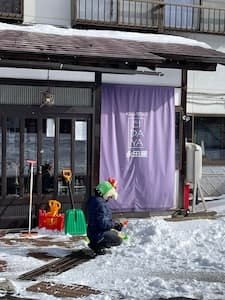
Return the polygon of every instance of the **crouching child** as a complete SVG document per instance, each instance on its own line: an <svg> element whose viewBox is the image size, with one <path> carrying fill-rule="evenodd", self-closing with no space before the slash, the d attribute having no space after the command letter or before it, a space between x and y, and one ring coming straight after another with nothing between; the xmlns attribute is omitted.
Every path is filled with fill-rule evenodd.
<svg viewBox="0 0 225 300"><path fill-rule="evenodd" d="M109 200L116 200L118 196L116 189L109 181L103 181L98 184L95 189L95 196L93 196L88 200L87 207L87 221L88 225L87 230L87 235L90 241L89 246L97 255L105 254L105 249L115 246L119 246L123 241L117 232L122 230L123 224L118 221L114 221L112 218L112 213L111 209L109 205Z"/></svg>

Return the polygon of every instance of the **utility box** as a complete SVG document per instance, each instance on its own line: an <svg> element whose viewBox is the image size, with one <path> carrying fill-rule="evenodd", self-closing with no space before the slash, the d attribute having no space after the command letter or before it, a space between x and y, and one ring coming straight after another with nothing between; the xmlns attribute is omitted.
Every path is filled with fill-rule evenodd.
<svg viewBox="0 0 225 300"><path fill-rule="evenodd" d="M198 181L202 178L202 147L194 143L186 143L186 181L193 184Z"/></svg>

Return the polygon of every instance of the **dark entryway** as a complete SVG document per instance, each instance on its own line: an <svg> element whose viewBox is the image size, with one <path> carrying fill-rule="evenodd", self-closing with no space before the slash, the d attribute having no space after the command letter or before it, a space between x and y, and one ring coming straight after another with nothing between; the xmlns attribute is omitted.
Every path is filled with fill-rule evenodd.
<svg viewBox="0 0 225 300"><path fill-rule="evenodd" d="M34 168L34 177L33 200L34 208L33 213L35 225L38 208L48 206L48 200L55 199L61 201L63 212L70 207L70 202L68 186L64 181L62 175L63 170L68 169L72 171L72 190L77 207L84 208L87 197L90 193L91 175L92 115L89 109L80 109L70 106L53 106L5 105L1 105L0 122L0 137L1 141L0 162L0 228L26 227L28 223L29 190L30 176L30 166L27 160L32 160L36 161Z"/></svg>

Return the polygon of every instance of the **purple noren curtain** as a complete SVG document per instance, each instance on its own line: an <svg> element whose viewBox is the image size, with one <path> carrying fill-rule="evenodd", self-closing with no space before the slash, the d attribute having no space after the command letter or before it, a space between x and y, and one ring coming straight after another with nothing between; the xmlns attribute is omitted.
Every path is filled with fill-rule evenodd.
<svg viewBox="0 0 225 300"><path fill-rule="evenodd" d="M121 212L130 211L162 210L172 207L174 194L175 160L175 120L174 89L170 87L140 86L122 85L108 84L103 86L101 116L100 180L105 180L110 176L114 177L118 180L119 188L118 187L119 197L118 201L112 201L112 210Z"/></svg>

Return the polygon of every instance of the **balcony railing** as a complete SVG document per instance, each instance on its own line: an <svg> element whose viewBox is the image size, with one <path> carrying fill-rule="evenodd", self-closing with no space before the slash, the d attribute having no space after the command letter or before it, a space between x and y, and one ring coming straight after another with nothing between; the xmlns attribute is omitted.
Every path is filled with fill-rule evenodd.
<svg viewBox="0 0 225 300"><path fill-rule="evenodd" d="M1 20L18 21L22 21L23 19L23 0L0 0L0 22Z"/></svg>
<svg viewBox="0 0 225 300"><path fill-rule="evenodd" d="M167 3L166 1L138 0L72 0L72 22L74 27L79 26L90 26L99 27L101 26L114 28L119 27L125 29L134 28L149 31L177 30L198 32L220 34L225 34L225 8L211 8L198 5L179 4Z"/></svg>

